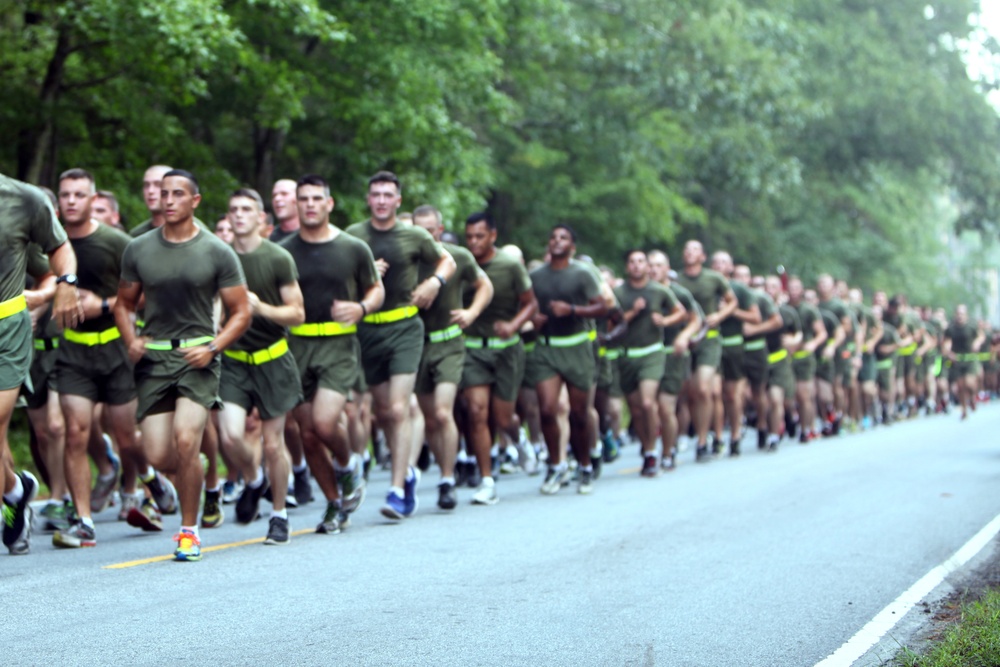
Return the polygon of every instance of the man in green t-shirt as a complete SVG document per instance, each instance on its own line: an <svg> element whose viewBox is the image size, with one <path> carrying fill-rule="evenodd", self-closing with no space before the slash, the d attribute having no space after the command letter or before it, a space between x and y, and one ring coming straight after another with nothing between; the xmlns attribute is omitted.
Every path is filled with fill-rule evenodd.
<svg viewBox="0 0 1000 667"><path fill-rule="evenodd" d="M236 504L236 520L245 524L257 519L259 500L268 487L268 480L274 480L271 490L272 509L265 544L281 545L289 543L290 535L286 505L287 481L290 471L282 440L286 414L301 401L301 386L295 359L289 351L287 327L302 324L305 317L302 294L298 284L295 263L288 251L261 237L260 230L265 221L264 202L257 191L245 188L237 190L230 196L227 217L234 234L232 246L238 257L247 281L248 296L253 317L250 328L223 354L219 394L224 406L219 418L220 442L233 464L243 475L246 484ZM261 419L260 437L246 438L247 416L256 407Z"/></svg>
<svg viewBox="0 0 1000 667"><path fill-rule="evenodd" d="M305 309L304 323L291 327L290 347L298 367L304 398L294 413L310 468L327 501L324 515L317 527L318 533L335 534L346 527L347 517L360 506L366 493L360 456L352 453L349 440L340 425L341 415L359 382L359 362L356 335L359 323L366 314L377 311L384 301L384 290L371 250L362 240L338 229L329 222L335 204L326 181L314 174L299 178L297 190L300 230L281 243L296 262Z"/></svg>
<svg viewBox="0 0 1000 667"><path fill-rule="evenodd" d="M853 359L854 322L847 305L836 296L836 283L830 274L822 274L817 279L817 288L818 308L829 312L837 319L839 333L835 333L833 348L830 352L832 364L832 376L819 378L819 392L821 402L825 402L826 394L832 394L832 412L824 416L829 424L828 435L838 435L841 422L846 411L847 401L847 394L843 378L845 371L845 365L849 366ZM828 348L824 348L824 355L828 355L829 341Z"/></svg>
<svg viewBox="0 0 1000 667"><path fill-rule="evenodd" d="M77 289L76 259L65 232L57 222L51 203L41 191L34 187L0 174L0 237L5 240L0 246L0 468L3 474L0 487L3 497L3 542L13 556L29 552L32 514L30 504L38 492L38 482L30 472L14 473L7 437L10 419L22 385L28 377L33 350L31 319L23 292L30 244L35 244L48 255L52 272L58 275L51 316L61 328L73 328L84 319Z"/></svg>
<svg viewBox="0 0 1000 667"><path fill-rule="evenodd" d="M800 320L803 336L801 346L793 353L793 371L796 383L795 393L799 411L800 423L799 443L805 444L816 437L816 382L817 350L825 348L828 335L819 310L816 306L805 299L805 290L801 279L793 275L788 282L789 305L795 308Z"/></svg>
<svg viewBox="0 0 1000 667"><path fill-rule="evenodd" d="M708 435L714 407L712 389L721 365L722 349L719 330L720 323L730 316L738 308L738 302L727 280L717 272L703 267L706 257L703 246L699 241L691 240L685 244L683 255L684 268L677 278L677 282L691 292L704 313L707 330L704 337L696 345L693 357L694 368L690 384L689 401L697 438L696 462L708 462L713 454L708 445Z"/></svg>
<svg viewBox="0 0 1000 667"><path fill-rule="evenodd" d="M132 237L136 238L153 229L161 227L165 222L160 199L163 175L171 171L171 167L163 165L152 165L144 172L143 181L143 200L150 214L150 218L131 229L129 233Z"/></svg>
<svg viewBox="0 0 1000 667"><path fill-rule="evenodd" d="M86 319L75 328L65 330L57 352L56 371L60 403L66 426L66 436L64 457L66 480L79 518L66 529L56 531L53 536L53 546L68 548L91 547L97 544L92 512L102 511L109 501L120 471L116 460L113 466L104 461L92 495L88 446L94 437L101 439L101 424L94 420L95 408L103 402L105 417L122 456L145 469L146 463L136 442L136 394L132 368L111 311L116 298L122 255L131 237L92 218L90 208L96 193L93 176L80 168L61 173L58 190L61 217L77 258L78 285ZM169 489L169 483L161 476L150 485L161 492ZM133 476L122 491L130 495L136 492ZM171 492L165 504L176 503Z"/></svg>
<svg viewBox="0 0 1000 667"><path fill-rule="evenodd" d="M221 407L218 395L220 364L217 355L235 342L251 324L251 313L245 280L236 253L219 239L195 225L194 212L201 200L196 179L187 171L173 170L163 176L160 200L165 220L164 225L131 241L125 250L114 318L134 366L138 397L137 416L142 432L142 447L149 460L158 469L176 473L181 510L181 530L176 536L175 560L201 560L197 521L204 477L199 452L210 409ZM228 314L224 327L216 334L213 318L213 301L219 295ZM141 337L131 326L141 296L145 296L145 323Z"/></svg>
<svg viewBox="0 0 1000 667"><path fill-rule="evenodd" d="M272 185L272 197L271 201L274 218L274 228L268 239L276 244L296 233L300 228L300 224L297 202L297 182L292 179L279 179Z"/></svg>
<svg viewBox="0 0 1000 667"><path fill-rule="evenodd" d="M880 423L887 425L891 424L895 416L896 402L896 385L895 376L897 352L899 348L901 339L895 326L884 320L882 301L879 297L880 293L876 293L872 312L876 327L881 333L879 339L874 343L873 350L875 355L876 379L881 407Z"/></svg>
<svg viewBox="0 0 1000 667"><path fill-rule="evenodd" d="M745 285L751 292L761 313L761 322L757 324L748 323L744 325L745 338L743 359L745 372L757 418L758 448L763 450L767 445L767 436L768 432L767 417L769 411L768 388L769 365L766 335L781 328L783 320L778 306L767 292L750 287L752 275L748 266L740 265L735 267L733 274L734 281ZM730 456L739 456L739 440L731 443ZM747 328L752 328L753 333L747 333Z"/></svg>
<svg viewBox="0 0 1000 667"><path fill-rule="evenodd" d="M493 297L489 304L463 333L466 352L460 384L466 412L465 416L466 444L475 458L481 474L480 488L486 501L495 494L492 471L491 450L495 432L512 430L515 403L524 373L525 355L519 332L538 307L526 269L515 256L500 251L495 245L497 236L495 225L485 213L477 212L466 218L465 233L467 247L493 286ZM471 303L472 295L467 291L463 300L467 308Z"/></svg>
<svg viewBox="0 0 1000 667"><path fill-rule="evenodd" d="M957 396L961 410L961 419L967 419L969 407L975 412L976 395L978 390L979 351L986 341L983 330L970 320L966 304L956 306L954 319L943 332L943 355L952 362L951 375L957 389Z"/></svg>
<svg viewBox="0 0 1000 667"><path fill-rule="evenodd" d="M765 444L767 451L775 452L786 429L785 415L794 409L795 382L792 367L792 354L802 342L802 330L796 309L783 302L782 283L777 275L768 275L765 280L765 291L775 304L782 320L781 326L765 334L768 353L768 432ZM762 325L748 325L747 330L754 334L762 332L755 327Z"/></svg>
<svg viewBox="0 0 1000 667"><path fill-rule="evenodd" d="M346 232L363 240L370 247L385 287L385 299L380 312L366 314L358 328L365 378L373 397L376 417L385 434L392 459L392 484L381 512L387 518L398 520L412 516L416 509L417 468L412 465L416 452L412 452L412 423L410 417L410 405L423 348L424 332L422 321L417 315L419 309L429 307L455 271L455 262L424 229L398 223L396 215L402 200L400 180L392 172L382 171L369 178L367 201L371 214L370 219L350 226ZM419 282L420 264L434 265L432 275Z"/></svg>
<svg viewBox="0 0 1000 667"><path fill-rule="evenodd" d="M632 250L627 254L626 281L615 289L615 295L623 311L627 328L617 342L621 350L617 362L620 370L622 389L627 398L631 416L641 445L643 464L640 474L645 477L655 477L659 471L655 442L660 426L657 398L664 373L666 356L663 343L663 329L680 324L686 317L686 311L670 289L652 280L646 253L640 250Z"/></svg>
<svg viewBox="0 0 1000 667"><path fill-rule="evenodd" d="M416 385L417 399L424 417L427 441L440 467L438 507L448 510L454 509L457 503L455 488L455 464L458 448L458 430L454 418L454 406L465 358L465 347L462 334L477 318L493 297L492 283L466 248L440 241L444 228L440 212L431 205L416 207L413 213L413 223L428 232L452 257L456 264L455 273L428 308L421 310L425 331L425 340ZM472 501L477 504L487 504L491 494L481 488ZM473 295L468 307L463 307L463 294L470 290ZM421 267L421 276L426 279L433 266Z"/></svg>
<svg viewBox="0 0 1000 667"><path fill-rule="evenodd" d="M569 441L580 467L579 492L585 495L593 490L594 471L591 448L596 439L596 424L590 415L596 381L596 366L591 337L592 325L589 320L606 315L608 307L602 293L601 281L586 264L572 260L576 247L576 232L567 225L556 225L550 232L548 247L549 262L535 269L530 275L532 289L537 300L537 311L532 317L537 336L533 362L543 433L549 454L547 474L541 488L542 493L549 495L558 492L567 468L560 446L562 433L559 423L559 401L564 385L569 399Z"/></svg>

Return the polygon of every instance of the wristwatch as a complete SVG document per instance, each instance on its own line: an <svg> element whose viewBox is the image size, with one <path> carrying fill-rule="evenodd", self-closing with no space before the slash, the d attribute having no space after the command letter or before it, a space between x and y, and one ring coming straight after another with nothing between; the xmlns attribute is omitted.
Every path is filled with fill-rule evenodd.
<svg viewBox="0 0 1000 667"><path fill-rule="evenodd" d="M209 350L214 354L212 355L217 355L219 352L219 350L214 341L210 342L207 346Z"/></svg>
<svg viewBox="0 0 1000 667"><path fill-rule="evenodd" d="M56 281L57 284L61 283L65 283L75 287L78 285L78 278L76 274L70 273L59 276Z"/></svg>

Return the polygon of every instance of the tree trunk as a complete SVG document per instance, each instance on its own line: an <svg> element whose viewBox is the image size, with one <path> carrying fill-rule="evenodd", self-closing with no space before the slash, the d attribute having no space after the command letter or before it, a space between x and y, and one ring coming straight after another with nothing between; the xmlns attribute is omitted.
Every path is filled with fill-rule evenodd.
<svg viewBox="0 0 1000 667"><path fill-rule="evenodd" d="M53 183L42 183L43 171L47 158L55 155L53 142L55 131L54 108L59 98L67 60L72 52L70 36L64 27L60 27L54 51L49 63L39 94L39 119L37 125L28 131L19 166L19 177L27 182L51 186Z"/></svg>

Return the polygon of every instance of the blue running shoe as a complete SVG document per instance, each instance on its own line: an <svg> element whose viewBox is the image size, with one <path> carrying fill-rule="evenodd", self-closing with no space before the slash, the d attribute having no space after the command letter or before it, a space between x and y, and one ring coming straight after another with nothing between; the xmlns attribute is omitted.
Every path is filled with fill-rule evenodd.
<svg viewBox="0 0 1000 667"><path fill-rule="evenodd" d="M405 513L407 506L405 500L393 492L389 492L385 503L380 510L383 516L389 519L396 520L401 520L407 516Z"/></svg>
<svg viewBox="0 0 1000 667"><path fill-rule="evenodd" d="M411 466L408 472L408 478L404 483L404 504L405 506L403 514L406 517L410 517L417 511L418 501L416 494L416 489L418 482L418 478L419 472Z"/></svg>

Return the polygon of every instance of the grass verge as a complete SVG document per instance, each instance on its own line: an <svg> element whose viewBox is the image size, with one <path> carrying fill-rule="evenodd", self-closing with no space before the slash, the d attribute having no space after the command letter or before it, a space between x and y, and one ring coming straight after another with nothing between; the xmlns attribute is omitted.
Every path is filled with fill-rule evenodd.
<svg viewBox="0 0 1000 667"><path fill-rule="evenodd" d="M957 610L954 621L939 640L932 642L924 653L919 655L905 648L897 657L896 664L906 667L983 667L1000 665L1000 587L989 588L979 599L962 604Z"/></svg>

